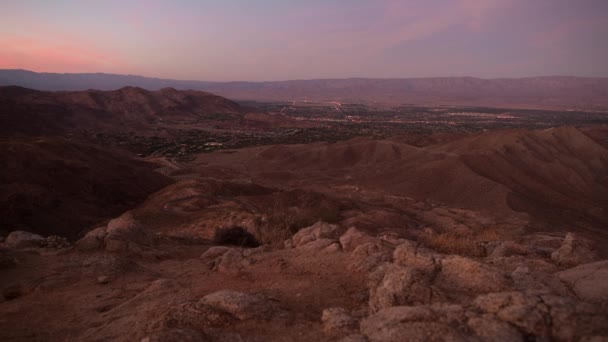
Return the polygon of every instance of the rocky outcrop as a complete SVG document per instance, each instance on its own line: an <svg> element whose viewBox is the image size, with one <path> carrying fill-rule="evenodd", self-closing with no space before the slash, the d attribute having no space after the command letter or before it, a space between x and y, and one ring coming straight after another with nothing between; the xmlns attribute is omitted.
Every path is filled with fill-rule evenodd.
<svg viewBox="0 0 608 342"><path fill-rule="evenodd" d="M508 287L508 278L503 272L499 270L475 260L459 256L450 256L444 258L441 262L441 270L436 279L437 284L447 291L453 291L474 294L502 291Z"/></svg>
<svg viewBox="0 0 608 342"><path fill-rule="evenodd" d="M291 238L290 243L294 247L298 247L303 246L314 241L323 239L328 240L336 240L339 235L340 231L340 227L339 226L326 223L320 221L309 227L300 230Z"/></svg>
<svg viewBox="0 0 608 342"><path fill-rule="evenodd" d="M23 248L38 247L42 247L44 242L44 237L39 235L24 231L12 231L6 238L4 242L5 246L12 248Z"/></svg>
<svg viewBox="0 0 608 342"><path fill-rule="evenodd" d="M439 306L435 307L427 306L401 306L385 308L361 321L361 331L371 342L412 341L468 341L467 335L456 327L460 321L464 318L464 312L463 308L457 305Z"/></svg>
<svg viewBox="0 0 608 342"><path fill-rule="evenodd" d="M437 271L441 268L441 261L442 257L438 254L424 248L416 246L413 242L406 242L408 243L403 243L396 247L393 253L393 261L397 264L417 269L429 274L435 273Z"/></svg>
<svg viewBox="0 0 608 342"><path fill-rule="evenodd" d="M106 227L97 228L91 231L75 243L75 249L83 251L89 251L99 249L104 249L110 252L139 252L153 244L153 235L134 218L132 212L127 212L119 217L109 221Z"/></svg>
<svg viewBox="0 0 608 342"><path fill-rule="evenodd" d="M591 242L578 237L573 233L567 233L559 249L558 249L551 254L551 259L559 265L566 266L573 266L594 261L596 258L595 251L593 250Z"/></svg>
<svg viewBox="0 0 608 342"><path fill-rule="evenodd" d="M580 265L576 267L557 273L558 278L568 286L581 299L594 302L608 302L608 260Z"/></svg>
<svg viewBox="0 0 608 342"><path fill-rule="evenodd" d="M393 306L421 304L426 304L430 302L433 296L433 290L430 275L416 269L401 266L393 264L387 264L378 269L370 277L369 307L372 311L376 311Z"/></svg>
<svg viewBox="0 0 608 342"><path fill-rule="evenodd" d="M374 243L378 240L364 232L354 227L350 227L339 239L340 243L343 251L350 252L354 250L358 247L365 244L370 243Z"/></svg>
<svg viewBox="0 0 608 342"><path fill-rule="evenodd" d="M331 334L336 333L351 333L356 331L358 327L358 323L356 319L352 317L346 309L342 308L330 308L323 310L321 321L323 322L324 331Z"/></svg>
<svg viewBox="0 0 608 342"><path fill-rule="evenodd" d="M491 314L502 321L510 324L526 334L544 338L568 341L581 339L584 335L599 334L607 334L608 316L604 310L596 306L576 301L569 298L547 294L516 292L501 292L482 295L473 300L473 306L485 314Z"/></svg>

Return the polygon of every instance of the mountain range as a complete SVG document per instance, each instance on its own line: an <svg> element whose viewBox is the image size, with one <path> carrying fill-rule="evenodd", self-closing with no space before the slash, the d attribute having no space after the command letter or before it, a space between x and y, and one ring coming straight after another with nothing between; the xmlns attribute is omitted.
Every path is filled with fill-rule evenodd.
<svg viewBox="0 0 608 342"><path fill-rule="evenodd" d="M13 85L40 90L61 91L71 91L91 89L106 90L113 90L127 86L133 86L151 90L159 90L163 88L170 87L180 90L188 89L205 91L235 100L272 101L308 101L319 102L332 101L354 103L377 103L394 105L403 104L443 105L467 105L497 107L601 110L608 109L608 78L595 78L564 76L554 76L519 78L505 78L487 79L468 77L404 78L386 79L362 78L297 80L262 82L217 82L176 80L145 77L141 76L98 73L65 74L55 73L40 73L24 70L0 70L0 85Z"/></svg>

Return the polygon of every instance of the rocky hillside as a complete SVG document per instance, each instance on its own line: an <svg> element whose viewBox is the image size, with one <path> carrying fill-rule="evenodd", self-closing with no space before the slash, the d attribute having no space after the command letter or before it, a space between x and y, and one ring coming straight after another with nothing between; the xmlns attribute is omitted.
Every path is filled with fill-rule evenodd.
<svg viewBox="0 0 608 342"><path fill-rule="evenodd" d="M112 91L103 91L93 90L69 92L45 92L10 86L0 88L0 107L2 111L0 118L0 134L56 134L85 129L106 130L135 130L143 126L175 120L193 122L208 114L239 113L241 109L238 104L221 97L198 91L180 91L170 88L166 88L156 91L148 91L140 88L126 87Z"/></svg>

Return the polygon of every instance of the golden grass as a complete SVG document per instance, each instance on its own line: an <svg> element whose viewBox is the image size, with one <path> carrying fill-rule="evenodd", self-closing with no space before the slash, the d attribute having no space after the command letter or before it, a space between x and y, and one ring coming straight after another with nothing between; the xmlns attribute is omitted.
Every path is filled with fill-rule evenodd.
<svg viewBox="0 0 608 342"><path fill-rule="evenodd" d="M435 234L425 234L418 237L418 240L427 247L439 252L447 254L454 254L472 257L482 257L486 255L486 251L483 244L485 242L504 240L506 235L504 232L491 227L474 232L446 232Z"/></svg>

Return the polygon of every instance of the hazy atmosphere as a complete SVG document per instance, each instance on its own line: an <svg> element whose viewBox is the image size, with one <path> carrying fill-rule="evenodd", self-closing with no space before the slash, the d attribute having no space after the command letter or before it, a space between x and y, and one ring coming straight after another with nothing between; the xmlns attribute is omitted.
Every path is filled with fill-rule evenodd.
<svg viewBox="0 0 608 342"><path fill-rule="evenodd" d="M0 0L0 341L207 342L455 342L608 341L608 0L14 0Z"/></svg>
<svg viewBox="0 0 608 342"><path fill-rule="evenodd" d="M463 0L297 1L269 0L251 1L239 0L217 1L77 1L8 0L0 2L0 69L18 68L46 72L100 72L143 75L157 77L216 81L247 80L252 81L320 78L470 76L487 78L549 75L608 76L608 2L601 0Z"/></svg>

